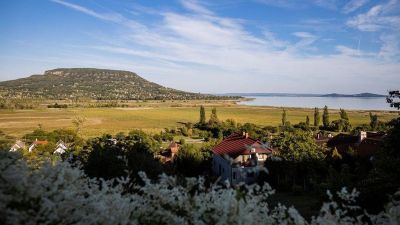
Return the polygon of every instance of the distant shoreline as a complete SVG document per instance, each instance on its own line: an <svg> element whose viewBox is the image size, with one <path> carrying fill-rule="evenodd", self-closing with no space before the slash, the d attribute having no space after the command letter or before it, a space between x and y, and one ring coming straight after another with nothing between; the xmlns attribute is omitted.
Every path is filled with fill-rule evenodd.
<svg viewBox="0 0 400 225"><path fill-rule="evenodd" d="M370 93L348 94L340 94L336 93L326 94L314 94L294 93L227 93L223 94L217 94L219 95L232 96L253 97L321 97L342 98L383 98L387 96L385 95Z"/></svg>

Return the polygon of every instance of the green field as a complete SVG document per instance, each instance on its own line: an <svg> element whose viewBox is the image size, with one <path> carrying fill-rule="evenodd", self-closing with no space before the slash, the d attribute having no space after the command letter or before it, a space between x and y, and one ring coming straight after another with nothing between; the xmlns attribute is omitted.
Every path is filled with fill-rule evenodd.
<svg viewBox="0 0 400 225"><path fill-rule="evenodd" d="M72 120L78 116L87 118L82 129L83 136L90 137L108 133L114 134L120 132L125 132L135 129L142 129L148 132L157 132L164 128L175 128L183 125L178 122L189 122L196 123L199 117L199 110L198 103L192 105L186 102L181 104L145 104L139 107L129 108L82 108L60 109L47 109L47 108L32 110L0 110L0 130L12 136L19 137L37 128L40 123L45 130L51 130L61 128L73 128ZM274 107L264 107L242 106L231 103L227 104L219 103L215 104L206 104L206 112L208 117L213 106L216 106L219 118L223 120L232 119L239 123L254 123L260 125L271 125L275 126L280 124L282 109ZM312 122L313 114L313 109L295 108L287 108L287 119L293 124L303 121L308 114ZM369 111L348 111L349 118L353 126L369 123ZM382 111L377 113L380 121L387 121L398 116L397 112ZM339 118L338 110L330 110L330 119L333 120Z"/></svg>

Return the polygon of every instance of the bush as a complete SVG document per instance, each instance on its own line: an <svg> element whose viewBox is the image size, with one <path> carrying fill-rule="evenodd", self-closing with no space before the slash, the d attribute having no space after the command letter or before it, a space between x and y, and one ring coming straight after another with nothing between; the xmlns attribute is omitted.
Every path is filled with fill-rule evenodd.
<svg viewBox="0 0 400 225"><path fill-rule="evenodd" d="M87 178L80 169L63 162L53 165L47 163L38 169L29 168L18 154L0 151L0 209L0 220L4 225L35 224L83 224L87 225L102 224L235 224L343 224L400 224L400 192L398 192L388 204L384 211L377 215L368 214L355 204L358 194L355 190L348 192L345 188L333 195L328 191L328 202L324 203L319 213L308 223L293 206L289 208L280 204L274 208L269 206L267 202L268 196L274 193L267 184L261 187L257 185L245 186L238 188L229 188L214 185L206 186L202 178L188 178L181 184L175 177L161 176L158 182L151 182L144 174L140 173L143 182L143 186L135 185L132 193L126 193L127 184L131 183L129 179L115 179L108 181Z"/></svg>

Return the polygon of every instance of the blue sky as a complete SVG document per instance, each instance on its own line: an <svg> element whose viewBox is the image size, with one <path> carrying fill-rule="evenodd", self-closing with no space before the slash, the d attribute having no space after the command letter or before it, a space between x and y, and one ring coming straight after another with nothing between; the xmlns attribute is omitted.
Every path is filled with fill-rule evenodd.
<svg viewBox="0 0 400 225"><path fill-rule="evenodd" d="M84 0L15 0L0 2L0 80L8 80L42 73L46 70L62 67L91 67L130 70L149 80L171 87L189 91L209 93L241 92L346 93L372 92L383 93L390 89L400 88L400 4L398 0L245 0L212 0L206 1L184 0L119 0Z"/></svg>

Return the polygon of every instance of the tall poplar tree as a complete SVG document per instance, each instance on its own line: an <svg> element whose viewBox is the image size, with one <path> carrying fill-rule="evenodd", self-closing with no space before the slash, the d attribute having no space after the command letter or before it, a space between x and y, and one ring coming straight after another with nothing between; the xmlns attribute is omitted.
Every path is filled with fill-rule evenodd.
<svg viewBox="0 0 400 225"><path fill-rule="evenodd" d="M315 106L314 113L314 126L317 127L318 127L320 122L320 118L319 109L316 107Z"/></svg>
<svg viewBox="0 0 400 225"><path fill-rule="evenodd" d="M211 115L209 120L209 124L211 124L218 123L219 121L217 114L217 111L215 107L212 109Z"/></svg>
<svg viewBox="0 0 400 225"><path fill-rule="evenodd" d="M340 118L348 121L349 119L347 113L344 109L340 109L340 113L339 111L340 114Z"/></svg>
<svg viewBox="0 0 400 225"><path fill-rule="evenodd" d="M282 116L282 124L284 127L287 123L287 118L286 111L287 110L283 109Z"/></svg>
<svg viewBox="0 0 400 225"><path fill-rule="evenodd" d="M205 110L204 106L201 106L200 109L200 118L199 123L201 124L205 124L206 122L206 117Z"/></svg>
<svg viewBox="0 0 400 225"><path fill-rule="evenodd" d="M323 117L322 115L323 119L322 117L323 121L323 124L324 128L328 128L330 123L329 120L329 115L328 108L329 107L325 106L323 112Z"/></svg>

